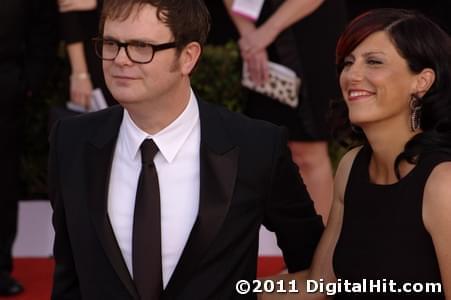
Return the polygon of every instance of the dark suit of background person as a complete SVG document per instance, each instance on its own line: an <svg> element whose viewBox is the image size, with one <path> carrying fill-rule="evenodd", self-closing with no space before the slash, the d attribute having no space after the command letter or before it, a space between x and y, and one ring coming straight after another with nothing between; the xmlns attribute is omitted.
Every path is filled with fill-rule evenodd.
<svg viewBox="0 0 451 300"><path fill-rule="evenodd" d="M19 195L19 165L21 145L21 117L23 113L24 101L27 96L34 96L32 100L36 101L36 95L43 84L52 62L56 54L56 11L56 5L53 0L1 0L0 5L0 136L0 163L1 167L0 178L0 294L10 294L21 290L9 276L12 269L12 257L11 251L16 232L17 222L17 207Z"/></svg>
<svg viewBox="0 0 451 300"><path fill-rule="evenodd" d="M261 222L270 230L275 232L289 270L294 271L306 268L310 265L312 254L323 229L322 223L290 157L290 153L286 146L287 142L282 130L265 122L250 119L198 100L201 133L200 152L200 190L198 215L180 259L163 295L163 299L255 299L255 294L240 296L234 289L236 281L255 279L258 248L259 229ZM51 188L51 198L54 209L53 221L57 235L55 242L56 269L53 293L53 299L103 299L114 300L137 299L137 293L116 241L107 213L107 194L110 170L119 128L123 117L123 109L119 106L114 106L106 110L75 118L63 120L56 124L52 133L49 165Z"/></svg>

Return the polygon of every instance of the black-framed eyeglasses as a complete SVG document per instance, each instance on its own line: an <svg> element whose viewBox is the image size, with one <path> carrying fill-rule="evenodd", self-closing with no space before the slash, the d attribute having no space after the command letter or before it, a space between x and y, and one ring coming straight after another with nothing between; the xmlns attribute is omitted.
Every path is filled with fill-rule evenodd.
<svg viewBox="0 0 451 300"><path fill-rule="evenodd" d="M114 40L110 39L96 38L93 39L96 55L103 60L112 61L116 58L119 53L121 48L124 48L127 56L132 62L140 64L145 64L150 63L153 59L155 52L176 47L176 42L171 42L155 45L150 43L139 41L132 41L124 43Z"/></svg>

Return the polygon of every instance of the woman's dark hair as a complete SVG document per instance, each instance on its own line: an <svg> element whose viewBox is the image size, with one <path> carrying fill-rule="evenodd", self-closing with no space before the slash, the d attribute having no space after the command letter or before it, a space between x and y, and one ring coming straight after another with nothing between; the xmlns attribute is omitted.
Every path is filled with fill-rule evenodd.
<svg viewBox="0 0 451 300"><path fill-rule="evenodd" d="M406 60L411 71L417 74L427 67L435 71L435 80L431 87L420 100L421 106L421 128L423 132L416 135L406 143L404 150L397 158L395 162L395 170L399 179L399 162L405 160L411 163L416 163L424 154L434 151L444 151L451 152L451 44L449 35L433 22L421 14L413 11L384 8L369 11L355 18L347 27L339 39L336 51L336 62L339 75L343 68L344 59L365 39L370 35L379 31L385 31L400 55ZM361 130L352 126L349 121L347 108L343 100L333 103L336 124L334 135L342 144L358 144L367 143L366 138Z"/></svg>

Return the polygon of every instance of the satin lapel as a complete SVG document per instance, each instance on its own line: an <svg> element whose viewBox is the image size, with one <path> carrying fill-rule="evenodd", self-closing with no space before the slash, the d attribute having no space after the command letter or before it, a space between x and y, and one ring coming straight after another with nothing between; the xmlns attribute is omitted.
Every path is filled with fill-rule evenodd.
<svg viewBox="0 0 451 300"><path fill-rule="evenodd" d="M237 174L239 153L239 149L230 141L221 119L215 109L210 107L203 103L199 103L201 123L200 169L200 190L199 209L198 216L191 232L189 238L175 270L164 292L164 299L171 299L175 297L190 277L194 274L199 263L218 233L228 212L232 198Z"/></svg>
<svg viewBox="0 0 451 300"><path fill-rule="evenodd" d="M115 237L107 212L107 207L108 187L110 171L119 128L123 114L118 115L118 112L114 111L110 119L101 126L91 142L86 145L86 172L88 203L92 220L97 234L106 254L118 276L134 299L138 299L137 293L131 277L125 263Z"/></svg>

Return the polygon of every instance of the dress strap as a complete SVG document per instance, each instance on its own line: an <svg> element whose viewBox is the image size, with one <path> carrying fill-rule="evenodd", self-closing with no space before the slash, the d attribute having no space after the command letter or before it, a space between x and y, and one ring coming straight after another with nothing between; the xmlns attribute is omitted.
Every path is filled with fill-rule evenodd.
<svg viewBox="0 0 451 300"><path fill-rule="evenodd" d="M349 192L354 190L357 187L362 185L367 180L368 166L371 156L371 150L369 145L364 145L358 152L354 159L352 163L351 170L349 174L347 183L346 185L344 199L350 199L347 196Z"/></svg>
<svg viewBox="0 0 451 300"><path fill-rule="evenodd" d="M449 161L451 161L451 152L441 151L435 151L423 155L419 160L417 168L419 169L416 175L417 176L422 180L419 182L423 182L425 183L435 167L441 163Z"/></svg>

